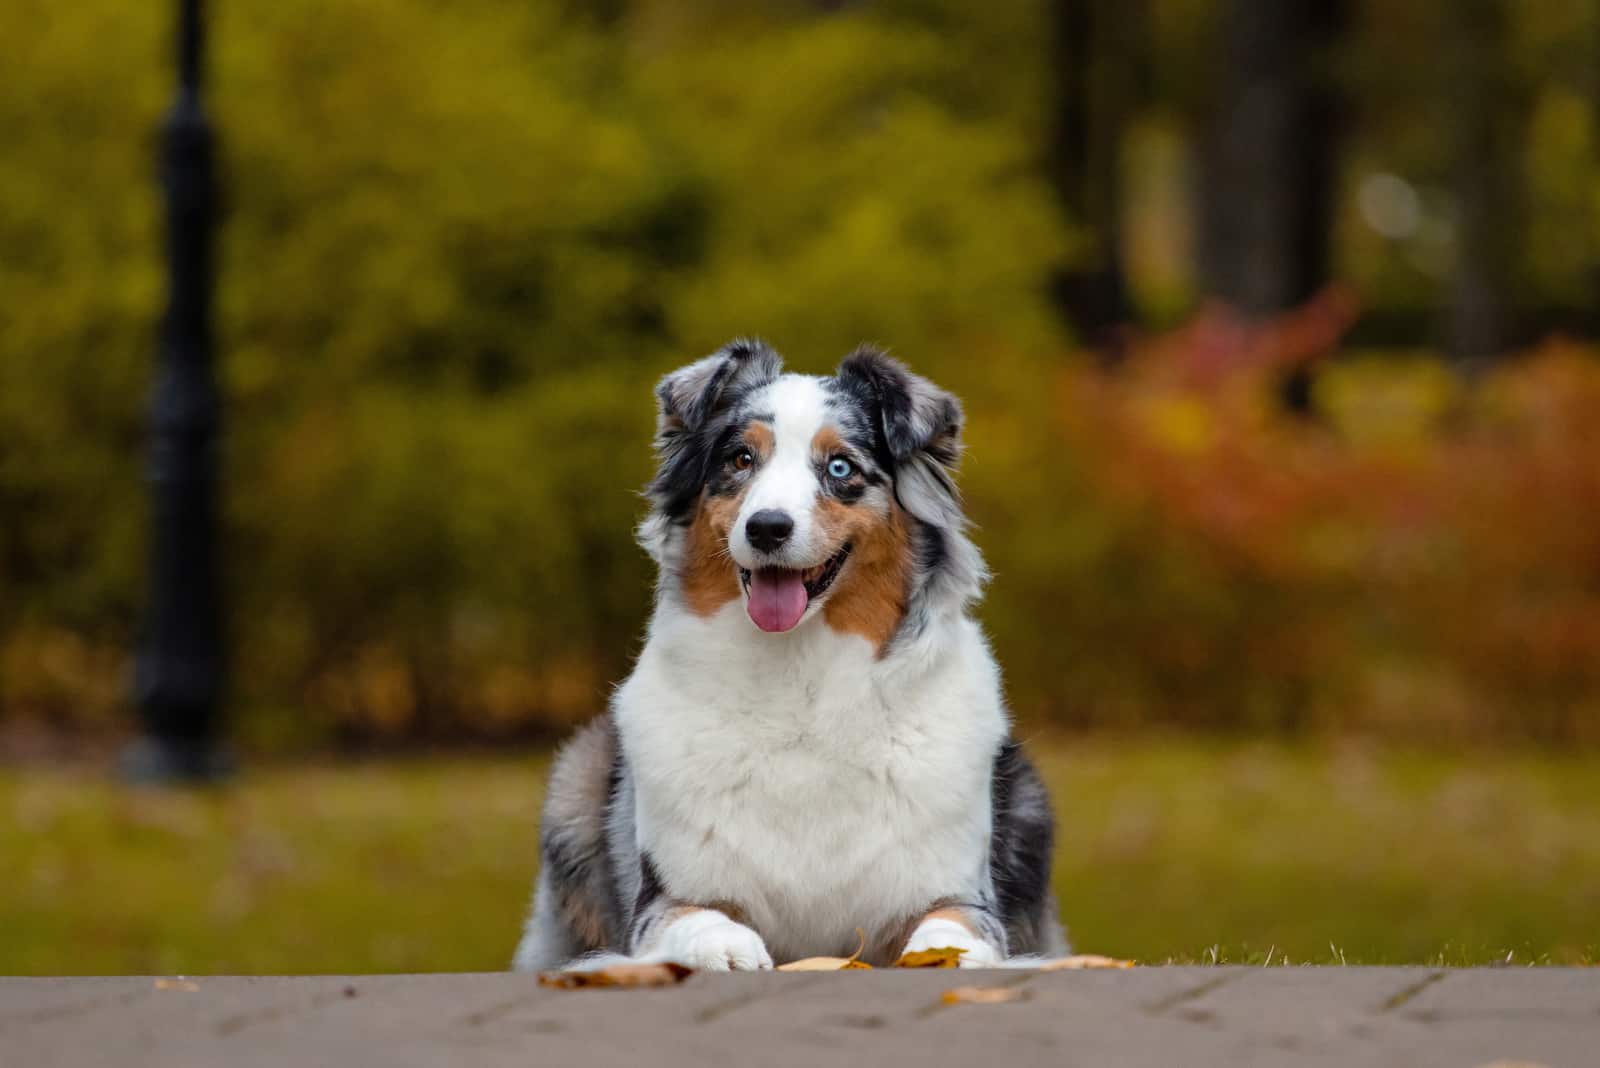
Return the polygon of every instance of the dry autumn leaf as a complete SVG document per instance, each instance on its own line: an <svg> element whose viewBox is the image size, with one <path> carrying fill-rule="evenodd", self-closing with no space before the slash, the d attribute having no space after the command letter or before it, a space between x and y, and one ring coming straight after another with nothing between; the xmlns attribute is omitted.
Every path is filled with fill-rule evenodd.
<svg viewBox="0 0 1600 1068"><path fill-rule="evenodd" d="M894 966L898 968L959 968L960 958L966 949L954 947L942 947L910 952L901 956Z"/></svg>
<svg viewBox="0 0 1600 1068"><path fill-rule="evenodd" d="M672 985L682 981L693 973L692 969L672 962L639 964L619 964L587 971L548 972L539 974L539 985L561 989L570 989L608 987L647 987Z"/></svg>
<svg viewBox="0 0 1600 1068"><path fill-rule="evenodd" d="M853 969L871 969L871 965L858 959L865 948L865 931L857 927L858 947L848 958L830 957L812 957L789 962L777 966L776 970L787 972L831 971Z"/></svg>
<svg viewBox="0 0 1600 1068"><path fill-rule="evenodd" d="M777 971L792 972L832 971L854 969L871 969L871 965L853 958L827 957L812 957L785 963L776 967Z"/></svg>
<svg viewBox="0 0 1600 1068"><path fill-rule="evenodd" d="M1113 969L1125 969L1134 967L1134 961L1089 954L1083 954L1054 959L1043 962L1037 967L1039 971L1049 971L1108 968Z"/></svg>
<svg viewBox="0 0 1600 1068"><path fill-rule="evenodd" d="M1027 996L1025 991L1012 987L988 987L964 986L945 990L942 995L942 1002L947 1005L964 1004L996 1004L1024 1000Z"/></svg>

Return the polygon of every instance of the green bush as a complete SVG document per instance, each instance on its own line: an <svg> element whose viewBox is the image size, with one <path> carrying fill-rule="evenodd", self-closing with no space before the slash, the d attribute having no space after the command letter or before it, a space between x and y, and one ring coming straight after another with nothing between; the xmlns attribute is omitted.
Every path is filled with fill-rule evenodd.
<svg viewBox="0 0 1600 1068"><path fill-rule="evenodd" d="M219 254L219 342L227 401L226 490L235 698L247 737L296 739L334 730L416 733L511 729L588 715L635 650L652 576L630 537L647 473L653 379L737 334L764 333L808 369L824 369L862 338L879 338L933 373L1005 399L974 352L1037 364L1062 343L1041 291L1068 238L1029 153L1037 138L972 89L974 59L933 32L938 19L980 20L934 5L817 19L798 9L751 21L734 12L639 3L620 26L559 3L291 2L216 9L209 91L220 136L225 215ZM0 263L9 322L0 336L0 644L0 710L74 726L114 720L140 605L145 523L141 422L162 291L153 140L169 81L165 11L94 1L65 11L30 1L8 9L3 28L47 27L43 41L7 72L17 91L0 104L0 240L22 253ZM1030 68L1013 60L1014 73L982 82L1015 93Z"/></svg>

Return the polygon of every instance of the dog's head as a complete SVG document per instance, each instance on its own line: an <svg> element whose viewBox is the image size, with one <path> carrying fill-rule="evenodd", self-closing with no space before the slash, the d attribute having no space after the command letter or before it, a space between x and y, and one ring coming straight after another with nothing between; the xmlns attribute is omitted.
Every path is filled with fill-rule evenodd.
<svg viewBox="0 0 1600 1068"><path fill-rule="evenodd" d="M836 630L860 634L882 651L907 621L919 626L941 608L959 610L980 591L984 565L964 533L965 522L951 477L959 456L962 409L955 398L876 350L864 347L845 359L831 378L783 374L780 356L762 343L741 341L665 377L657 388L659 469L647 492L654 508L641 530L641 540L663 566L663 584L696 614L710 615L741 598L754 625L770 633L785 633L819 616Z"/></svg>

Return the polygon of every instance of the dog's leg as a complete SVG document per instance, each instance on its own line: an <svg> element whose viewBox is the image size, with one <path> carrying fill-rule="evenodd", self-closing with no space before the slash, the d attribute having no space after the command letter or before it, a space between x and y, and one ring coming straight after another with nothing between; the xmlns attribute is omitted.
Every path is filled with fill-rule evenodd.
<svg viewBox="0 0 1600 1068"><path fill-rule="evenodd" d="M738 911L730 906L708 907L674 900L665 891L649 854L640 852L640 887L629 935L630 953L637 957L672 961L692 968L713 971L772 969L774 963L759 933L734 918Z"/></svg>
<svg viewBox="0 0 1600 1068"><path fill-rule="evenodd" d="M949 904L931 910L920 918L901 953L944 948L963 949L960 961L961 967L984 967L996 965L1006 957L1006 938L1003 922L993 910L981 905Z"/></svg>

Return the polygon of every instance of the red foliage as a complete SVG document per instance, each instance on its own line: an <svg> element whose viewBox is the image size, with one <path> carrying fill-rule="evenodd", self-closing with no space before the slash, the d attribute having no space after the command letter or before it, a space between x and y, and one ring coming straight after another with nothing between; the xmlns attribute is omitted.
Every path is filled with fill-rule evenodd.
<svg viewBox="0 0 1600 1068"><path fill-rule="evenodd" d="M1115 610L1124 623L1113 638L1143 656L1157 699L1188 710L1180 718L1225 725L1332 723L1437 733L1505 733L1561 738L1600 737L1600 363L1592 352L1553 342L1467 385L1435 361L1330 358L1355 314L1354 300L1336 289L1278 322L1256 325L1211 308L1174 334L1135 343L1125 363L1108 371L1073 368L1061 376L1060 433L1085 466L1096 505L1120 516L1121 551L1138 563L1125 596L1150 602ZM1311 416L1286 411L1279 388L1289 368L1321 364Z"/></svg>

